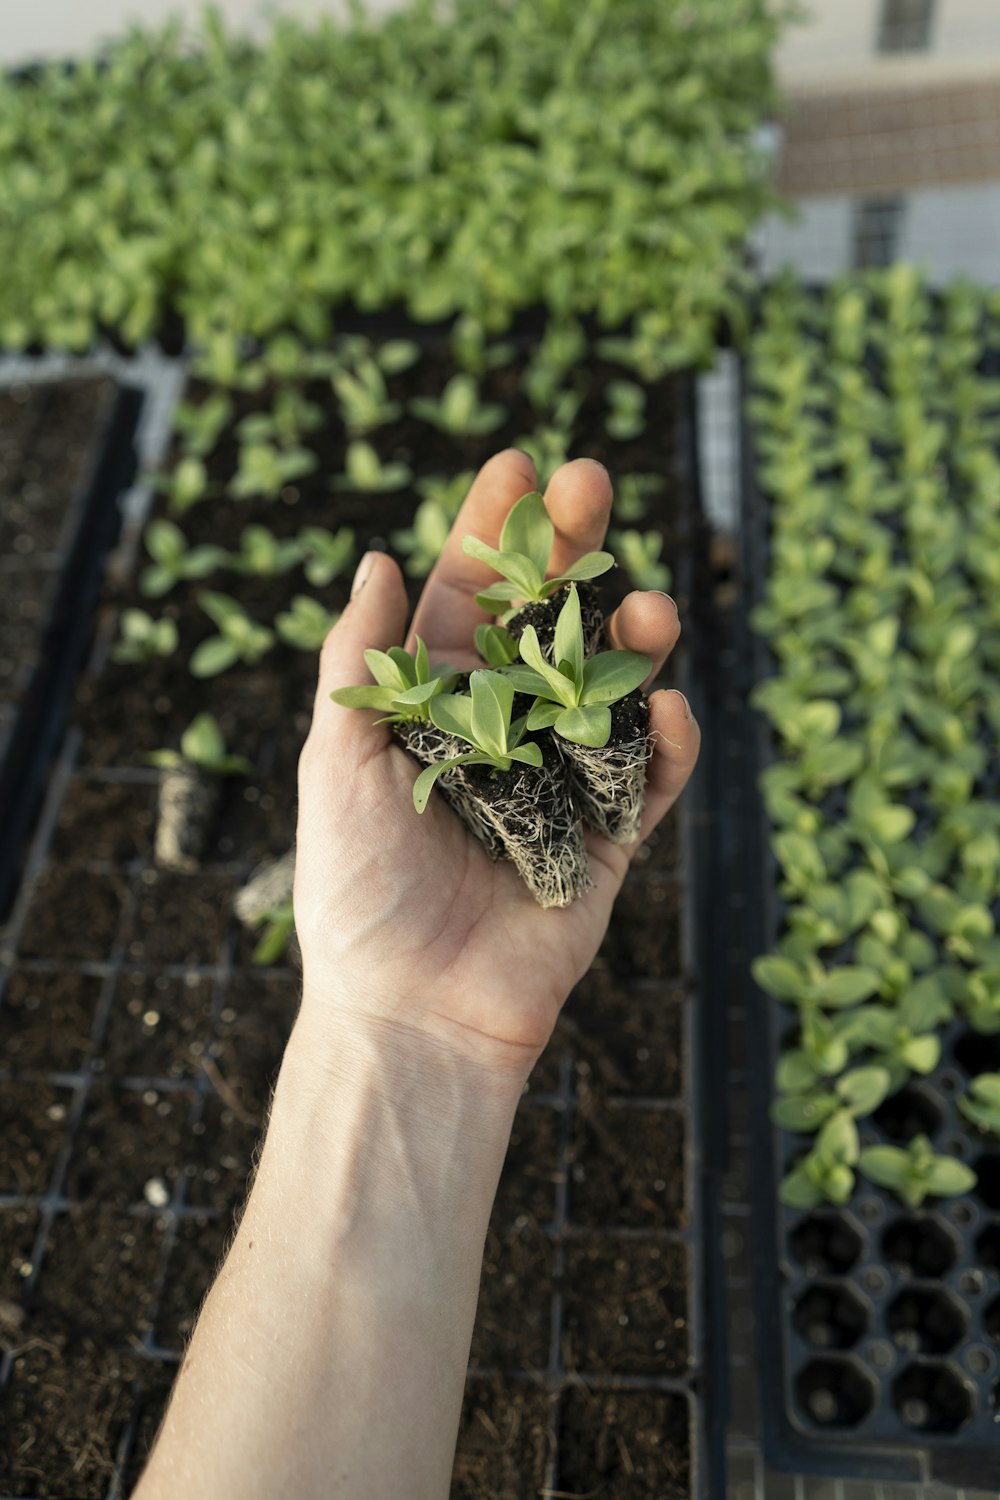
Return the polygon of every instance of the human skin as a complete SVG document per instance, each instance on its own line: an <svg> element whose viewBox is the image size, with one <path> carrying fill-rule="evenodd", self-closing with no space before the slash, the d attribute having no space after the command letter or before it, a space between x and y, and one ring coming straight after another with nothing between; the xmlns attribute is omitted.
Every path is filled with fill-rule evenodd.
<svg viewBox="0 0 1000 1500"><path fill-rule="evenodd" d="M444 1500L448 1494L488 1222L519 1096L572 987L592 963L632 854L680 794L698 758L699 730L681 693L658 690L649 699L655 749L649 768L640 841L622 848L587 834L594 888L568 909L540 909L507 862L493 863L437 794L418 818L410 796L418 768L371 713L334 705L331 690L368 680L362 652L424 637L432 658L465 668L480 664L469 648L475 626L488 619L473 598L496 575L461 552L461 536L471 532L496 546L505 515L538 481L530 457L512 448L496 455L479 472L407 631L407 602L400 570L388 556L368 553L359 566L352 599L323 647L312 727L301 757L294 908L303 961L303 998L276 1085L263 1152L238 1233L202 1311L136 1500L205 1496L215 1500L368 1500L379 1494L407 1500ZM612 500L611 480L600 464L576 459L554 473L544 496L556 533L551 575L603 542ZM630 594L609 624L613 645L649 655L655 675L680 635L676 607L665 594Z"/></svg>

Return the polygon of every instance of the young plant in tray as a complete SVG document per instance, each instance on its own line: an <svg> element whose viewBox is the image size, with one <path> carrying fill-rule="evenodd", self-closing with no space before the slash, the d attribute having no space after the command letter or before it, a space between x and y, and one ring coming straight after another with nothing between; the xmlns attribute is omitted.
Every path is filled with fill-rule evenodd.
<svg viewBox="0 0 1000 1500"><path fill-rule="evenodd" d="M228 753L219 724L210 713L201 713L193 720L181 736L180 750L162 749L150 753L147 760L162 771L158 795L158 813L155 840L156 863L168 869L189 873L197 869L220 801L223 777L251 774L253 767L246 758Z"/></svg>
<svg viewBox="0 0 1000 1500"><path fill-rule="evenodd" d="M503 611L503 622L515 637L532 624L545 654L551 660L559 601L555 596L571 583L592 580L614 567L614 558L609 552L595 551L584 555L556 578L545 577L556 533L539 491L523 495L509 512L501 532L497 549L470 535L462 539L463 552L493 568L502 578L475 596L480 607L495 613ZM593 655L603 634L603 613L596 595L588 591L581 603L585 655Z"/></svg>
<svg viewBox="0 0 1000 1500"><path fill-rule="evenodd" d="M144 535L144 543L153 563L142 571L139 580L140 591L148 597L161 597L170 592L180 582L200 580L228 563L228 555L224 549L211 545L188 547L187 540L180 528L171 521L162 519L149 522Z"/></svg>
<svg viewBox="0 0 1000 1500"><path fill-rule="evenodd" d="M274 624L277 636L285 644L302 651L317 652L339 617L338 613L329 611L317 600L309 596L297 595L293 599L289 610L277 614Z"/></svg>
<svg viewBox="0 0 1000 1500"><path fill-rule="evenodd" d="M122 611L120 638L112 652L113 659L120 664L141 664L159 657L168 657L176 650L178 643L178 632L175 622L168 618L155 619L142 610L131 608Z"/></svg>
<svg viewBox="0 0 1000 1500"><path fill-rule="evenodd" d="M570 585L555 625L552 654L554 665L544 658L534 626L525 626L518 645L523 666L511 665L506 672L516 690L535 699L526 719L529 731L552 730L577 800L588 823L613 842L628 843L637 836L642 807L645 768L650 752L648 706L638 689L650 671L650 659L629 651L608 651L586 658L580 603L575 583Z"/></svg>
<svg viewBox="0 0 1000 1500"><path fill-rule="evenodd" d="M189 666L192 675L202 678L216 676L241 661L247 665L255 665L274 645L274 635L271 630L254 622L236 599L220 593L204 592L199 595L199 603L216 625L219 633L202 642L193 652Z"/></svg>

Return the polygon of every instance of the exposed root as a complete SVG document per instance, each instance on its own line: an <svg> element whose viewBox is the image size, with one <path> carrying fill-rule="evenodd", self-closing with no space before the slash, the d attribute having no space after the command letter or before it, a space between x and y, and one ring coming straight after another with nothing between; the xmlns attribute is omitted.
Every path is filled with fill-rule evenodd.
<svg viewBox="0 0 1000 1500"><path fill-rule="evenodd" d="M519 767L486 785L476 777L483 793L480 803L482 814L492 826L505 851L540 906L548 908L568 906L593 885L580 820L559 767L524 767Z"/></svg>
<svg viewBox="0 0 1000 1500"><path fill-rule="evenodd" d="M565 764L574 797L588 825L615 844L631 843L638 835L641 820L646 769L653 747L652 737L648 735L622 744L598 748L584 746L553 736Z"/></svg>
<svg viewBox="0 0 1000 1500"><path fill-rule="evenodd" d="M295 864L295 850L291 849L278 858L265 861L254 870L249 880L236 894L234 901L234 911L241 924L248 928L256 928L265 914L286 905L292 898Z"/></svg>
<svg viewBox="0 0 1000 1500"><path fill-rule="evenodd" d="M221 785L219 778L189 763L162 772L158 796L158 816L155 841L155 860L161 867L184 873L192 873L198 869L220 801Z"/></svg>
<svg viewBox="0 0 1000 1500"><path fill-rule="evenodd" d="M451 767L439 777L435 786L469 830L486 849L492 859L496 860L505 856L505 848L494 827L483 815L481 803L470 788L465 767ZM427 766L467 752L471 746L431 724L419 723L393 725L398 739L422 766Z"/></svg>

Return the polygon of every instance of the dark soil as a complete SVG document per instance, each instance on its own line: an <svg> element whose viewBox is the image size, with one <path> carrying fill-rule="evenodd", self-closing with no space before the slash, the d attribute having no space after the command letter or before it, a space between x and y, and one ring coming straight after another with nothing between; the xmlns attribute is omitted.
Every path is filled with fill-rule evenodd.
<svg viewBox="0 0 1000 1500"><path fill-rule="evenodd" d="M0 1191L41 1197L68 1156L62 1189L75 1207L56 1214L35 1285L27 1275L40 1222L35 1204L0 1210L0 1312L16 1319L19 1354L0 1400L0 1493L103 1500L126 1421L138 1420L124 1485L134 1485L160 1422L176 1366L159 1361L182 1350L246 1197L274 1080L299 1002L299 977L289 969L267 976L249 964L257 936L237 930L231 900L254 864L285 852L294 836L296 760L309 726L316 679L316 657L279 645L257 665L197 684L186 669L192 649L214 630L196 601L203 584L183 584L161 601L144 599L133 581L106 600L174 618L182 641L176 657L137 668L110 664L80 684L75 712L83 749L61 805L50 857L32 896L17 951L45 973L15 964L0 1004L0 1063L14 1074L0 1083ZM685 1250L661 1236L686 1222L683 1116L673 1108L622 1109L613 1100L683 1098L682 989L681 976L677 831L671 820L639 852L600 960L575 995L530 1081L530 1093L553 1095L571 1081L561 1105L527 1099L518 1111L485 1251L480 1304L455 1469L453 1500L521 1500L542 1490L553 1455L555 1402L562 1451L555 1479L560 1494L687 1496L688 1444L685 1398L632 1392L592 1397L569 1382L556 1397L527 1375L547 1370L553 1355L590 1376L683 1374L689 1355ZM201 873L170 875L152 866L156 781L145 752L174 745L195 713L210 707L232 749L252 759L254 775L228 779ZM181 520L189 541L236 547L247 523L259 521L284 538L309 525L355 525L358 554L410 522L416 495L331 495L326 480L343 465L343 432L335 420L307 438L319 467L276 504L208 502ZM484 439L453 440L406 416L376 436L383 458L408 460L419 475L472 468L537 425L514 365L486 377L483 398L508 402L510 422ZM587 389L573 452L602 458L614 473L669 468L674 391L668 381L650 393L650 434L630 445L605 442L600 401L617 368L596 361L578 373ZM265 623L298 592L338 609L347 602L350 574L317 591L298 569L279 579L212 578L209 586L239 597ZM430 356L388 384L397 400L441 389L441 358ZM238 444L230 429L209 462L214 481L231 478ZM85 1099L44 1076L93 1068ZM628 588L618 571L596 585L608 613ZM664 555L672 560L680 543L659 513L648 522L668 533ZM182 1195L180 1219L162 1212L162 1194ZM267 403L266 394L238 398L242 415ZM145 1336L156 1358L141 1358L134 1340ZM506 788L483 779L489 795L505 799ZM329 412L328 388L308 391ZM70 1150L75 1099L83 1105ZM616 1228L648 1231L623 1242Z"/></svg>
<svg viewBox="0 0 1000 1500"><path fill-rule="evenodd" d="M631 743L636 740L647 736L649 731L649 711L646 699L641 690L637 689L611 706L611 734L607 745L614 747Z"/></svg>
<svg viewBox="0 0 1000 1500"><path fill-rule="evenodd" d="M570 1389L561 1402L559 1433L560 1475L562 1490L571 1494L599 1496L601 1500L686 1500L690 1493L689 1404L684 1396L665 1393L650 1394L627 1391L607 1393Z"/></svg>
<svg viewBox="0 0 1000 1500"><path fill-rule="evenodd" d="M0 557L23 559L58 550L66 541L65 531L70 498L79 482L92 447L95 420L108 381L100 380L62 382L57 385L24 385L0 393Z"/></svg>
<svg viewBox="0 0 1000 1500"><path fill-rule="evenodd" d="M566 600L568 590L567 586L542 602L524 605L506 624L510 633L517 641L529 626L534 627L542 653L547 659L551 659L558 617ZM605 607L600 584L585 581L576 585L580 602L585 652L588 657L603 648Z"/></svg>

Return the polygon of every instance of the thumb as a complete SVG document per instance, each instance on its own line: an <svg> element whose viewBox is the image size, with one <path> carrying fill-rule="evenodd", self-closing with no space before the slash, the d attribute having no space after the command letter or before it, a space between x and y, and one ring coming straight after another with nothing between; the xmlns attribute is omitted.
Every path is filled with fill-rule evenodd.
<svg viewBox="0 0 1000 1500"><path fill-rule="evenodd" d="M405 632L408 613L408 601L401 572L396 562L384 553L368 552L361 559L353 582L350 602L328 635L321 650L318 681L310 739L345 741L363 727L366 742L371 745L373 713L343 707L330 700L330 693L337 688L370 683L371 675L364 659L364 651L370 648L385 650L401 641ZM382 725L381 731L388 740L388 729Z"/></svg>

